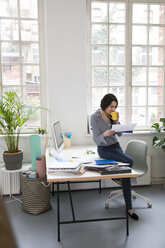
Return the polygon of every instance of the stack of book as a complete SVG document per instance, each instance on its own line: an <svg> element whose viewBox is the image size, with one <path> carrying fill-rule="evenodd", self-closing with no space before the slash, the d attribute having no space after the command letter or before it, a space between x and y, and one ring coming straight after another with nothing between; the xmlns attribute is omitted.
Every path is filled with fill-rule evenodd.
<svg viewBox="0 0 165 248"><path fill-rule="evenodd" d="M101 175L113 174L130 173L131 173L131 169L128 165L130 164L126 163L119 163L113 160L95 160L95 164L93 164L85 165L85 169L88 170L93 170L101 173Z"/></svg>
<svg viewBox="0 0 165 248"><path fill-rule="evenodd" d="M101 173L101 175L112 174L130 173L131 172L131 168L127 165L130 165L127 163L123 163L117 162L113 160L104 160L100 159L102 160L95 160L95 163L89 162L62 162L64 163L59 162L53 163L47 170L48 173L52 174L70 173L78 174L81 172L82 174L82 167L84 168L83 172L86 171L96 171Z"/></svg>

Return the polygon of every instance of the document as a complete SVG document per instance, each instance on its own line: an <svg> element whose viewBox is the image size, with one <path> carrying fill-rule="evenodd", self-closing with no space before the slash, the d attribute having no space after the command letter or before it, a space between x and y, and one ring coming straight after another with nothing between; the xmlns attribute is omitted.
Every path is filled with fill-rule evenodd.
<svg viewBox="0 0 165 248"><path fill-rule="evenodd" d="M132 123L134 124L120 124L116 125L118 124L113 124L112 126L112 130L114 130L116 132L131 131L134 129L137 123Z"/></svg>
<svg viewBox="0 0 165 248"><path fill-rule="evenodd" d="M75 169L79 167L81 165L80 162L62 162L64 163L59 162L55 162L53 163L49 163L49 169L54 170L66 170Z"/></svg>

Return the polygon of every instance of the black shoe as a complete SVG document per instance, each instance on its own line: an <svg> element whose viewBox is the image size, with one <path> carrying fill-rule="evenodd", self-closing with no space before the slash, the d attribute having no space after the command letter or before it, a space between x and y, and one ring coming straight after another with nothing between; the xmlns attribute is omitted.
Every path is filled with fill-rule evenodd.
<svg viewBox="0 0 165 248"><path fill-rule="evenodd" d="M137 220L139 220L139 218L137 214L135 213L130 214L129 212L129 215L132 219Z"/></svg>

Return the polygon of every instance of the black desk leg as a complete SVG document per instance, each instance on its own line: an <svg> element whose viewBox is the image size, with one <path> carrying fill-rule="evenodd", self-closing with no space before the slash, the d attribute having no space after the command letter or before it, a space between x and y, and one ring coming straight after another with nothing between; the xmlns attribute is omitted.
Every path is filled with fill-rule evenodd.
<svg viewBox="0 0 165 248"><path fill-rule="evenodd" d="M71 194L70 185L69 181L67 183L68 185L68 189L70 201L72 213L73 221L75 221L75 216L74 211L72 198Z"/></svg>
<svg viewBox="0 0 165 248"><path fill-rule="evenodd" d="M126 225L127 233L127 237L129 234L129 221L128 208L126 206Z"/></svg>
<svg viewBox="0 0 165 248"><path fill-rule="evenodd" d="M58 241L60 241L60 200L59 193L60 195L59 188L59 182L57 182L57 227L58 237Z"/></svg>
<svg viewBox="0 0 165 248"><path fill-rule="evenodd" d="M128 237L129 234L129 221L128 208L128 194L126 194L126 199L127 197L126 202L126 233ZM126 178L126 180L127 180L127 179Z"/></svg>
<svg viewBox="0 0 165 248"><path fill-rule="evenodd" d="M54 182L51 183L52 187L52 196L54 196Z"/></svg>
<svg viewBox="0 0 165 248"><path fill-rule="evenodd" d="M101 193L101 179L99 179L99 193Z"/></svg>

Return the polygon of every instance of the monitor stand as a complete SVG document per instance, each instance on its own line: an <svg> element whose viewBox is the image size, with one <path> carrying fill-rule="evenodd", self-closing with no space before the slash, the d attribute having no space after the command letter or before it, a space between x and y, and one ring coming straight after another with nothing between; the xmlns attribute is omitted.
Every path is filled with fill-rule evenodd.
<svg viewBox="0 0 165 248"><path fill-rule="evenodd" d="M49 148L48 147L48 152L49 156L53 156L55 158L60 158L61 156L59 152L58 154L56 150L55 149L54 144L52 141L51 144Z"/></svg>

